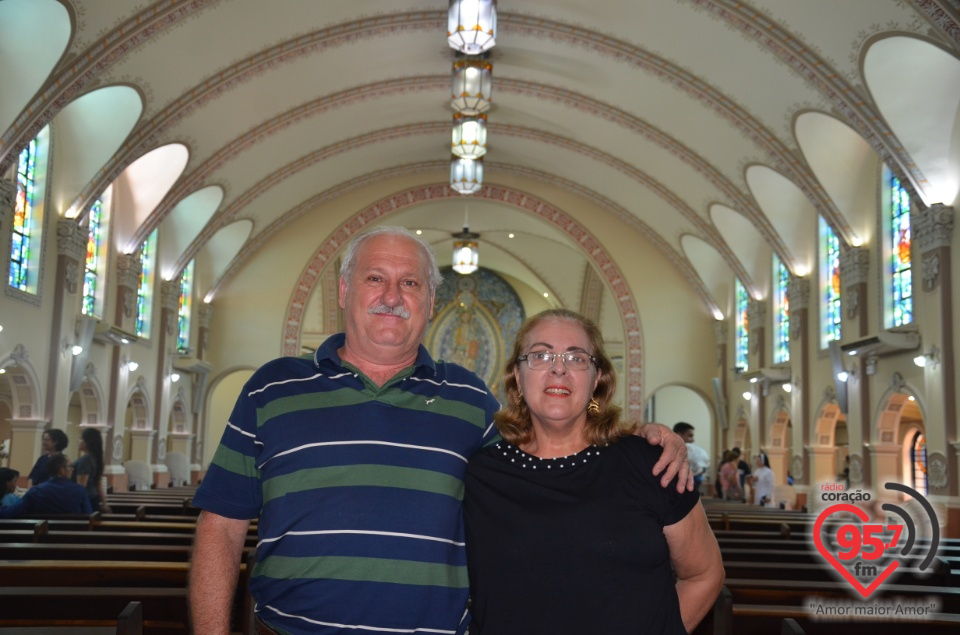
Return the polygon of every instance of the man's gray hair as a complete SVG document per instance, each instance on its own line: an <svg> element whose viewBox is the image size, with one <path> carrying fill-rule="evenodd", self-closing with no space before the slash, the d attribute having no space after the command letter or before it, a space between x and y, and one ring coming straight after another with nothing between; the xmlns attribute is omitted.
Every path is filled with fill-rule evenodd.
<svg viewBox="0 0 960 635"><path fill-rule="evenodd" d="M436 288L442 283L443 279L438 267L434 253L430 246L423 239L401 226L379 226L359 234L351 240L345 249L339 275L349 285L357 263L357 255L362 244L371 238L378 236L385 235L409 238L416 242L420 249L422 256L421 261L425 260L428 268L428 287L431 294L435 292Z"/></svg>

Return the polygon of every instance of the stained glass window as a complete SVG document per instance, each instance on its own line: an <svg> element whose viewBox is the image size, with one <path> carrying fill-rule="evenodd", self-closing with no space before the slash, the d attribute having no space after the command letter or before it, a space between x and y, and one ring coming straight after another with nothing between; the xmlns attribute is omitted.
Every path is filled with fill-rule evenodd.
<svg viewBox="0 0 960 635"><path fill-rule="evenodd" d="M103 199L97 199L91 207L88 217L88 235L84 270L82 307L82 312L87 315L100 317L98 298L100 294L99 283L103 267L102 261L104 236L103 225Z"/></svg>
<svg viewBox="0 0 960 635"><path fill-rule="evenodd" d="M775 254L773 260L774 286L773 290L774 306L774 363L784 363L790 360L790 349L789 302L788 297L789 271Z"/></svg>
<svg viewBox="0 0 960 635"><path fill-rule="evenodd" d="M156 247L158 230L154 230L143 244L140 254L141 273L137 293L137 306L136 333L141 338L148 339L150 335L153 300L153 289L155 280L156 254Z"/></svg>
<svg viewBox="0 0 960 635"><path fill-rule="evenodd" d="M912 305L911 240L910 215L910 202L908 193L897 178L891 174L888 178L889 188L890 214L890 274L891 326L899 326L913 322Z"/></svg>
<svg viewBox="0 0 960 635"><path fill-rule="evenodd" d="M840 250L839 241L835 233L822 217L819 221L820 227L820 276L821 298L821 348L827 348L829 341L841 339L841 292L840 269Z"/></svg>
<svg viewBox="0 0 960 635"><path fill-rule="evenodd" d="M194 261L191 261L183 271L181 279L181 288L178 312L178 334L177 347L178 351L185 354L189 352L192 302L192 295L194 271Z"/></svg>
<svg viewBox="0 0 960 635"><path fill-rule="evenodd" d="M735 282L735 302L736 308L735 331L735 365L737 372L742 373L748 371L748 355L749 333L748 315L749 297L744 285L737 279Z"/></svg>
<svg viewBox="0 0 960 635"><path fill-rule="evenodd" d="M911 462L913 470L913 488L923 494L928 494L927 467L927 452L925 436L921 432L917 432L914 437L910 448Z"/></svg>
<svg viewBox="0 0 960 635"><path fill-rule="evenodd" d="M35 220L37 151L38 141L34 138L20 154L16 176L17 180L17 189L11 245L11 251L8 284L13 287L25 291L30 291L31 273L30 263L33 244L33 232Z"/></svg>

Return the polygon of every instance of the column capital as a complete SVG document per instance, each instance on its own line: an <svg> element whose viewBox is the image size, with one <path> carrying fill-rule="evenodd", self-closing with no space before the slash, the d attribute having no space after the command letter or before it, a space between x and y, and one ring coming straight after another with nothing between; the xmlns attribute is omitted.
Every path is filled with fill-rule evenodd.
<svg viewBox="0 0 960 635"><path fill-rule="evenodd" d="M58 255L62 255L72 259L79 263L84 263L86 260L86 251L88 236L86 229L71 219L59 219L56 226Z"/></svg>
<svg viewBox="0 0 960 635"><path fill-rule="evenodd" d="M120 286L135 290L139 287L142 265L137 251L132 254L121 254L116 258L118 278L117 283Z"/></svg>
<svg viewBox="0 0 960 635"><path fill-rule="evenodd" d="M869 250L865 247L850 247L840 252L840 272L842 284L847 288L867 282L869 270L870 258Z"/></svg>
<svg viewBox="0 0 960 635"><path fill-rule="evenodd" d="M180 276L172 280L161 282L161 308L170 310L176 312L179 308L179 300L181 291Z"/></svg>
<svg viewBox="0 0 960 635"><path fill-rule="evenodd" d="M792 317L792 312L808 309L810 305L810 296L811 288L810 278L791 276L788 285L787 294Z"/></svg>
<svg viewBox="0 0 960 635"><path fill-rule="evenodd" d="M910 220L913 239L917 253L923 253L941 247L949 247L953 228L954 212L953 208L938 204L930 206L925 212L911 213Z"/></svg>

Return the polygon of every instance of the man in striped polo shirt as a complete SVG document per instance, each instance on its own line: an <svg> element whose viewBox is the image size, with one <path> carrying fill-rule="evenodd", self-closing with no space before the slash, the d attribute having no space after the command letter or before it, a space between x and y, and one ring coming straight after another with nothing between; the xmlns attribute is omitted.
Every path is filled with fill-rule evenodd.
<svg viewBox="0 0 960 635"><path fill-rule="evenodd" d="M442 280L430 247L402 228L382 227L360 235L346 249L340 274L339 303L345 314L345 333L328 338L312 357L280 358L261 367L245 385L193 505L201 507L190 577L190 600L195 632L205 634L227 633L243 545L250 519L258 518L257 562L249 581L256 604L258 633L426 633L460 635L466 631L468 586L461 508L465 467L471 454L497 436L491 421L498 404L478 376L457 365L433 360L421 343L433 312L434 290ZM682 484L688 482L684 442L661 426L648 425L649 441L666 445L658 470L664 470L664 484L679 470Z"/></svg>

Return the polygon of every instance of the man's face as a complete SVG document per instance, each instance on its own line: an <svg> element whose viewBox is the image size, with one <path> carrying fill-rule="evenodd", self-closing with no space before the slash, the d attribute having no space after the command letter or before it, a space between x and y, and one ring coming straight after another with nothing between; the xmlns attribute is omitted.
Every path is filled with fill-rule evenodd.
<svg viewBox="0 0 960 635"><path fill-rule="evenodd" d="M434 297L429 288L429 271L418 244L413 240L402 236L378 235L365 241L358 251L356 266L350 280L341 279L339 289L339 306L344 309L347 340L350 349L373 363L386 364L397 362L415 354L424 336L428 320L432 317Z"/></svg>
<svg viewBox="0 0 960 635"><path fill-rule="evenodd" d="M694 443L694 429L690 429L685 431L681 436L685 443Z"/></svg>

